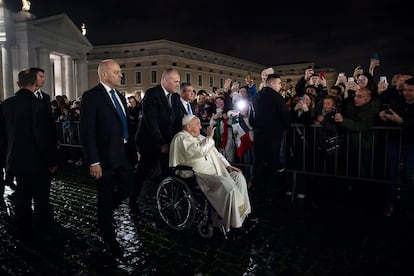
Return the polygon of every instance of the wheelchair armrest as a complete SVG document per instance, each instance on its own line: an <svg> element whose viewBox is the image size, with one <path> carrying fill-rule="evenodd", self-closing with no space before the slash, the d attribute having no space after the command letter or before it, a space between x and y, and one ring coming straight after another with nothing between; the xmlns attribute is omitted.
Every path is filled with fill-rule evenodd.
<svg viewBox="0 0 414 276"><path fill-rule="evenodd" d="M194 172L192 168L193 167L183 165L179 165L175 167L173 167L171 168L173 175L180 176L178 177L185 178L189 178L194 177Z"/></svg>
<svg viewBox="0 0 414 276"><path fill-rule="evenodd" d="M174 173L179 170L192 170L192 167L191 166L179 165L175 167L172 167L171 169Z"/></svg>

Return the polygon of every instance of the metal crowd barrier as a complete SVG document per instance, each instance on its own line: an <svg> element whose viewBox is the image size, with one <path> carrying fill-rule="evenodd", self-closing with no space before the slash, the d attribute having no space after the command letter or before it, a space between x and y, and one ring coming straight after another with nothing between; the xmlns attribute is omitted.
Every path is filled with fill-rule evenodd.
<svg viewBox="0 0 414 276"><path fill-rule="evenodd" d="M72 121L74 122L70 122L70 124L66 125L61 122L56 122L56 128L58 140L60 146L69 147L82 147L80 143L80 133L79 122L77 121Z"/></svg>
<svg viewBox="0 0 414 276"><path fill-rule="evenodd" d="M332 152L328 158L320 150L318 132L323 127L315 125L308 127L298 124L292 124L286 136L286 172L292 173L294 186L297 174L313 175L343 178L351 180L363 180L384 183L390 183L389 176L390 165L388 158L391 143L394 143L393 148L398 150L398 164L397 168L401 168L403 160L401 160L403 147L402 140L402 129L398 127L383 127L379 126L373 127L367 132L357 134L358 145L351 144L351 137L349 132L344 132L341 141L341 150ZM80 140L79 122L72 122L70 128L65 128L60 122L56 122L56 128L61 146L72 147L81 147ZM390 184L401 185L412 185L412 183L405 183L400 177ZM364 147L362 143L363 137L369 137L369 147ZM236 163L233 165L242 166L252 166L255 164L248 164Z"/></svg>
<svg viewBox="0 0 414 276"><path fill-rule="evenodd" d="M322 127L315 125L307 127L293 123L287 137L287 152L292 151L296 154L292 157L293 161L287 164L287 170L293 173L300 173L316 175L355 179L378 182L389 182L389 174L390 166L388 157L390 153L390 149L396 149L398 157L398 169L403 165L403 160L401 159L403 147L402 140L402 129L399 127L385 127L377 126L373 127L368 131L351 134L350 132L342 132L340 149L331 151L329 157L321 148L321 142L317 134ZM398 184L405 185L408 183L402 183L400 178L392 184ZM356 143L351 143L351 135L356 136ZM369 141L367 147L367 142L363 143L363 138ZM298 138L299 133L302 133L303 137Z"/></svg>

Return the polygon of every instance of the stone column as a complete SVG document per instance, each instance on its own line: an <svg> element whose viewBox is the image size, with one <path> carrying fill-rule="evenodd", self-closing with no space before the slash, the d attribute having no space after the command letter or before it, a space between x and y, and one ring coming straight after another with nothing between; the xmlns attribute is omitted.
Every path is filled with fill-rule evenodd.
<svg viewBox="0 0 414 276"><path fill-rule="evenodd" d="M13 95L14 95L13 73L12 60L11 61L12 56L9 47L6 45L1 45L1 76L2 80L1 82L2 86L1 88L2 92L0 95L0 99L5 99Z"/></svg>
<svg viewBox="0 0 414 276"><path fill-rule="evenodd" d="M84 91L88 90L88 73L87 62L86 58L81 58L76 60L76 75L75 79L76 83L76 97L80 97Z"/></svg>
<svg viewBox="0 0 414 276"><path fill-rule="evenodd" d="M65 93L63 86L63 71L62 56L56 54L52 54L51 53L50 58L52 64L53 76L53 82L52 84L54 88L54 91L55 95L61 95L65 94L64 91Z"/></svg>
<svg viewBox="0 0 414 276"><path fill-rule="evenodd" d="M63 74L62 78L63 84L62 82L63 88L63 93L67 95L70 101L76 99L74 88L74 78L73 69L74 71L73 62L73 58L69 56L63 56L63 70L62 74Z"/></svg>
<svg viewBox="0 0 414 276"><path fill-rule="evenodd" d="M55 95L54 88L54 74L52 64L50 58L50 49L38 48L37 51L38 63L38 67L45 70L45 83L42 89L44 91L50 95L51 99L53 99Z"/></svg>

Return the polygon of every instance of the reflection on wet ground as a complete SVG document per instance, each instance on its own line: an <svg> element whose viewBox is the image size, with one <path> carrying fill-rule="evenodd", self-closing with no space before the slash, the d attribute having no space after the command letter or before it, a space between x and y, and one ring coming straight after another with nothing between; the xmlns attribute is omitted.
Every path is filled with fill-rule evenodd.
<svg viewBox="0 0 414 276"><path fill-rule="evenodd" d="M123 256L115 259L105 250L96 228L96 193L94 184L88 176L84 168L67 167L61 170L52 184L51 200L61 237L58 241L44 244L40 247L30 247L23 244L16 238L12 191L6 187L5 200L1 210L0 229L1 254L0 252L1 275L22 275L26 274L43 275L403 275L407 270L412 272L410 252L414 244L412 220L401 214L387 218L364 208L350 204L343 206L332 201L322 203L318 206L311 204L293 204L282 198L273 205L253 204L253 212L242 229L231 231L227 240L216 228L212 239L203 239L198 233L196 227L180 232L169 228L160 218L155 207L152 187L147 188L139 203L141 214L130 214L128 204L122 204L116 211L117 237L123 249Z"/></svg>

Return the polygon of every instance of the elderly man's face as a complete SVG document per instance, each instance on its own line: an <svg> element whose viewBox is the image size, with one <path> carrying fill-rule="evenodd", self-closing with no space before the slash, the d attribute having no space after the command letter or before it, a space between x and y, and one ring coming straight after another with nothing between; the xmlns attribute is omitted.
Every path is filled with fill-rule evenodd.
<svg viewBox="0 0 414 276"><path fill-rule="evenodd" d="M371 100L372 99L371 94L369 90L365 88L361 88L361 89L356 90L355 94L354 99L355 106L359 107L368 104Z"/></svg>
<svg viewBox="0 0 414 276"><path fill-rule="evenodd" d="M181 91L181 96L185 101L190 102L192 101L194 93L193 92L193 87L191 86L188 86L184 87Z"/></svg>
<svg viewBox="0 0 414 276"><path fill-rule="evenodd" d="M188 129L188 132L194 137L198 137L200 134L201 127L201 123L198 117L194 117L190 122L187 129Z"/></svg>

